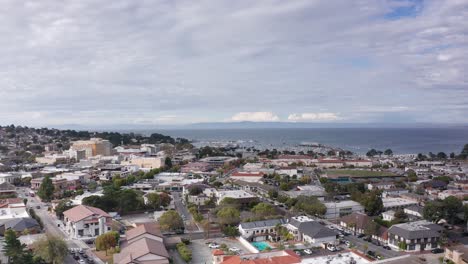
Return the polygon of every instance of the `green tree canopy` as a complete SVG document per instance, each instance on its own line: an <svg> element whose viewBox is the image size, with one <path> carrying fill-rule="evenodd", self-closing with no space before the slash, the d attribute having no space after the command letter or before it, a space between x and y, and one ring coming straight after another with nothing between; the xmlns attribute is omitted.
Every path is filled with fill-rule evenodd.
<svg viewBox="0 0 468 264"><path fill-rule="evenodd" d="M238 209L231 207L227 207L220 209L217 213L218 221L220 224L227 225L237 225L240 221L240 213Z"/></svg>
<svg viewBox="0 0 468 264"><path fill-rule="evenodd" d="M303 212L310 215L314 215L323 216L326 212L326 208L324 204L319 201L316 197L300 195L296 198L296 202L293 208L296 211Z"/></svg>
<svg viewBox="0 0 468 264"><path fill-rule="evenodd" d="M48 235L48 236L37 241L33 245L35 255L39 256L47 262L54 264L60 264L65 263L65 258L68 253L68 248L65 242L62 238L57 237Z"/></svg>
<svg viewBox="0 0 468 264"><path fill-rule="evenodd" d="M118 244L118 243L120 236L118 232L114 231L110 231L110 232L105 233L97 237L95 242L96 246L96 249L99 251L105 250L106 252L106 257L107 255L107 251L112 248L115 248Z"/></svg>
<svg viewBox="0 0 468 264"><path fill-rule="evenodd" d="M50 201L53 197L54 191L54 187L52 181L49 176L46 176L42 181L42 182L37 193L40 198L45 201Z"/></svg>
<svg viewBox="0 0 468 264"><path fill-rule="evenodd" d="M159 218L159 223L162 230L167 231L176 231L183 230L184 228L184 224L183 220L177 212L173 210L170 210L166 212Z"/></svg>
<svg viewBox="0 0 468 264"><path fill-rule="evenodd" d="M158 193L155 192L147 194L148 205L154 209L158 209L161 205L160 197Z"/></svg>
<svg viewBox="0 0 468 264"><path fill-rule="evenodd" d="M276 210L275 209L271 204L265 203L259 203L253 207L251 211L255 214L256 217L264 218L265 217L271 216L276 214Z"/></svg>

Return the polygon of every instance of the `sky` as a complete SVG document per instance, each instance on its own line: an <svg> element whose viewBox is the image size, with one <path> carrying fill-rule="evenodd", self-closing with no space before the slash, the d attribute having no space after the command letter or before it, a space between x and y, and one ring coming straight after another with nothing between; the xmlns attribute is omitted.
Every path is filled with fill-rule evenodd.
<svg viewBox="0 0 468 264"><path fill-rule="evenodd" d="M53 126L69 124L102 126L115 124L148 125L186 124L204 122L229 122L248 121L267 122L400 123L468 124L468 0L293 0L209 0L121 0L39 1L1 0L0 7L0 123L36 126Z"/></svg>

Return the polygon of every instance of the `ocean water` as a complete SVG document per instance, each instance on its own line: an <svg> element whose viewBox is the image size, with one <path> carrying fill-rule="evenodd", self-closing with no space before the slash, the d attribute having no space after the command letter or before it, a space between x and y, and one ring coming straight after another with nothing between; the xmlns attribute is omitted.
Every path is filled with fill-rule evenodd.
<svg viewBox="0 0 468 264"><path fill-rule="evenodd" d="M241 143L244 146L255 146L259 149L268 148L286 149L289 146L296 146L302 142L315 142L330 146L338 147L362 154L373 148L383 151L388 148L392 149L394 153L399 154L436 153L441 151L448 153L454 152L458 154L462 149L465 144L468 144L468 127L462 128L316 128L254 129L188 129L145 131L145 133L157 132L174 137L182 137L200 142L215 141L233 141Z"/></svg>

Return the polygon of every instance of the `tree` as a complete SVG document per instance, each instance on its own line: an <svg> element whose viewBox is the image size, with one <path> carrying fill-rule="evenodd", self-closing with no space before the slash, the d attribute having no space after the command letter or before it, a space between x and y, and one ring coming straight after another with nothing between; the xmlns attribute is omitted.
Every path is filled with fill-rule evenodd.
<svg viewBox="0 0 468 264"><path fill-rule="evenodd" d="M255 206L251 210L257 217L262 218L269 216L271 216L275 214L275 209L272 205L265 203L260 203Z"/></svg>
<svg viewBox="0 0 468 264"><path fill-rule="evenodd" d="M219 223L225 225L237 225L240 221L240 213L238 209L231 207L225 207L218 211L217 215Z"/></svg>
<svg viewBox="0 0 468 264"><path fill-rule="evenodd" d="M362 195L361 200L359 201L364 207L366 212L370 215L378 215L383 209L383 204L379 190L374 190L376 191L371 191L366 193Z"/></svg>
<svg viewBox="0 0 468 264"><path fill-rule="evenodd" d="M394 214L394 216L396 219L396 220L400 222L401 221L405 220L407 218L407 214L405 213L403 209L397 209Z"/></svg>
<svg viewBox="0 0 468 264"><path fill-rule="evenodd" d="M161 197L159 197L161 205L161 206L165 207L169 206L169 205L172 200L172 199L169 194L168 194L164 192L163 192L158 195Z"/></svg>
<svg viewBox="0 0 468 264"><path fill-rule="evenodd" d="M52 181L49 176L46 176L42 181L42 182L37 193L40 198L45 201L49 201L52 199L54 192L54 187Z"/></svg>
<svg viewBox="0 0 468 264"><path fill-rule="evenodd" d="M369 150L366 154L366 156L370 157L374 157L374 156L378 155L378 152L374 149Z"/></svg>
<svg viewBox="0 0 468 264"><path fill-rule="evenodd" d="M96 249L99 251L105 250L106 251L106 255L107 257L107 252L109 249L114 248L118 245L118 242L120 237L119 233L114 231L110 231L110 232L105 233L97 237L95 242L96 246Z"/></svg>
<svg viewBox="0 0 468 264"><path fill-rule="evenodd" d="M455 158L455 154L456 153L452 152L450 154L450 159L454 159Z"/></svg>
<svg viewBox="0 0 468 264"><path fill-rule="evenodd" d="M4 246L3 250L5 254L8 258L9 259L9 263L20 263L20 259L21 260L23 255L26 248L26 246L19 241L16 235L15 231L11 230L13 229L9 229L5 231Z"/></svg>
<svg viewBox="0 0 468 264"><path fill-rule="evenodd" d="M463 209L463 205L461 201L457 198L453 196L450 196L443 200L443 207L445 212L445 216L447 220L450 220L450 223L453 225L458 213Z"/></svg>
<svg viewBox="0 0 468 264"><path fill-rule="evenodd" d="M160 195L158 193L154 192L147 194L148 205L152 207L155 210L159 208L161 204L160 197Z"/></svg>
<svg viewBox="0 0 468 264"><path fill-rule="evenodd" d="M48 235L48 236L37 241L33 245L35 255L39 256L47 262L54 264L60 264L65 262L64 260L68 253L68 248L65 242L62 238L57 237Z"/></svg>
<svg viewBox="0 0 468 264"><path fill-rule="evenodd" d="M418 177L415 171L413 170L409 170L407 171L408 179L409 181L414 182L418 180Z"/></svg>
<svg viewBox="0 0 468 264"><path fill-rule="evenodd" d="M223 227L222 231L224 235L225 235L229 237L234 237L239 236L239 231L237 227L228 225L228 226Z"/></svg>
<svg viewBox="0 0 468 264"><path fill-rule="evenodd" d="M63 219L63 212L69 209L73 208L73 207L68 200L61 200L55 208L55 211L56 215L59 219Z"/></svg>
<svg viewBox="0 0 468 264"><path fill-rule="evenodd" d="M386 149L384 152L384 154L388 156L392 156L393 155L393 151L390 149Z"/></svg>
<svg viewBox="0 0 468 264"><path fill-rule="evenodd" d="M296 212L297 211L303 212L310 215L316 215L321 216L325 214L326 212L326 208L324 204L319 201L316 197L300 195L296 198L297 200L293 208Z"/></svg>
<svg viewBox="0 0 468 264"><path fill-rule="evenodd" d="M431 221L436 223L444 217L444 212L443 203L440 201L428 201L430 202L426 202L426 203L423 210L423 216L426 220Z"/></svg>
<svg viewBox="0 0 468 264"><path fill-rule="evenodd" d="M162 230L167 231L179 231L184 229L184 224L183 220L177 212L173 210L170 210L166 212L159 218L159 223Z"/></svg>
<svg viewBox="0 0 468 264"><path fill-rule="evenodd" d="M364 234L371 236L376 235L379 228L379 225L373 221L372 221L370 222L369 222L367 226L366 226L364 230Z"/></svg>
<svg viewBox="0 0 468 264"><path fill-rule="evenodd" d="M437 155L437 158L443 160L447 159L447 155L443 152L439 152Z"/></svg>
<svg viewBox="0 0 468 264"><path fill-rule="evenodd" d="M97 186L97 185L96 181L92 180L93 181L90 181L87 187L88 187L88 190L92 191L96 190Z"/></svg>
<svg viewBox="0 0 468 264"><path fill-rule="evenodd" d="M165 167L168 169L172 168L172 161L170 157L166 157L165 160Z"/></svg>
<svg viewBox="0 0 468 264"><path fill-rule="evenodd" d="M269 198L274 199L276 199L278 196L278 191L274 189L272 189L268 191Z"/></svg>
<svg viewBox="0 0 468 264"><path fill-rule="evenodd" d="M465 144L460 154L460 158L463 159L467 159L468 157L468 144Z"/></svg>

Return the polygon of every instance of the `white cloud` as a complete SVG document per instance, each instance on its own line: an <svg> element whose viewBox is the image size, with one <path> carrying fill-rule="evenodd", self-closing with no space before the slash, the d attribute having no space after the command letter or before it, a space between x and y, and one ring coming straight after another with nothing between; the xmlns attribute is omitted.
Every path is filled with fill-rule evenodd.
<svg viewBox="0 0 468 264"><path fill-rule="evenodd" d="M321 113L299 113L301 114L295 113L291 114L288 116L288 120L293 122L302 121L306 122L309 121L335 121L340 119L340 118L337 113L323 112Z"/></svg>
<svg viewBox="0 0 468 264"><path fill-rule="evenodd" d="M235 122L242 121L261 122L278 121L280 120L278 116L275 114L271 112L240 112L231 117L231 121L237 121Z"/></svg>

